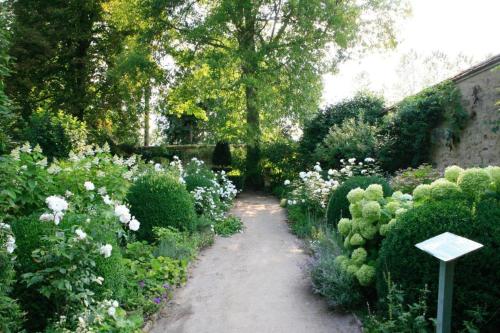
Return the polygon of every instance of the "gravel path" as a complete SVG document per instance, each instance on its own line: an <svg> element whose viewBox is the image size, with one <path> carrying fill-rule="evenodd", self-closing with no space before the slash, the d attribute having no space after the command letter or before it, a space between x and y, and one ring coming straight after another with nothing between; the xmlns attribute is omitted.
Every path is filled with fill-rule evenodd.
<svg viewBox="0 0 500 333"><path fill-rule="evenodd" d="M212 247L202 252L192 271L192 276L185 287L177 291L173 300L164 310L163 315L153 326L151 332L186 333L310 333L329 332L356 333L361 332L352 316L335 313L328 310L323 300L312 294L304 267L308 256L302 252L300 241L289 232L284 211L274 198L258 194L243 194L237 201L232 213L242 218L246 227L243 233L227 238L218 238Z"/></svg>

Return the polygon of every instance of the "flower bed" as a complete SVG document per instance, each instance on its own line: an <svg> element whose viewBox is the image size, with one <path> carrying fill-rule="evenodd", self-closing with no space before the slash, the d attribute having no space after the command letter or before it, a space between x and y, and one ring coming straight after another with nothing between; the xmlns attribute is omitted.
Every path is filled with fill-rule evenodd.
<svg viewBox="0 0 500 333"><path fill-rule="evenodd" d="M177 157L168 165L147 163L135 155L127 159L111 155L108 146L87 146L77 153L71 152L69 158L49 162L39 147L25 145L0 158L0 319L0 331L7 332L30 331L65 332L140 332L144 317L153 314L171 296L173 288L183 284L187 277L187 265L196 256L197 250L212 243L215 230L223 230L225 235L239 230L216 227L234 223L235 217L225 217L238 191L223 173L215 173L204 167L202 162L194 159L184 166ZM185 204L171 207L159 200L160 205L152 205L146 201L133 200L129 193L142 182L141 195L149 192L150 198L160 197L175 201L183 193ZM191 192L186 189L186 180L195 175L204 183ZM168 220L150 218L155 214L172 216L174 207L179 218L172 224L164 223ZM175 186L174 192L168 192L169 186ZM143 182L152 178L156 182ZM143 237L145 229L149 237Z"/></svg>
<svg viewBox="0 0 500 333"><path fill-rule="evenodd" d="M462 169L456 166L446 168L443 178L437 178L428 166L399 173L399 179L392 181L402 189L411 189L411 193L393 192L385 179L378 177L360 177L361 172L353 171L355 160L339 172L332 171L324 172L317 163L314 170L300 173L298 179L285 182L290 191L282 204L287 207L292 231L308 239L313 255L311 266L313 289L325 297L332 306L357 312L364 318L368 332L428 331L432 329L432 317L435 312L437 295L438 265L436 261L415 248L414 244L448 230L484 244L484 249L461 260L455 280L456 290L454 301L454 330L493 331L500 324L496 312L500 306L500 289L492 282L499 279L500 256L497 250L500 244L498 220L500 216L500 167ZM335 214L325 215L325 204L329 200L328 209L339 206ZM371 310L365 318L367 302ZM336 204L338 200L347 200L345 204ZM337 215L336 222L328 220ZM336 186L326 186L334 181ZM345 184L348 190L342 191ZM344 193L340 199L338 193Z"/></svg>

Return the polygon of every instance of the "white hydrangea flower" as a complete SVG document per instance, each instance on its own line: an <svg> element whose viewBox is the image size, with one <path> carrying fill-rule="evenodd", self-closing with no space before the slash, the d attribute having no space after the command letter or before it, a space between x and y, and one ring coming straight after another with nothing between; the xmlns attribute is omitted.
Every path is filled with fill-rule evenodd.
<svg viewBox="0 0 500 333"><path fill-rule="evenodd" d="M75 230L76 235L77 235L78 240L84 240L87 236L87 234L81 229L79 228Z"/></svg>
<svg viewBox="0 0 500 333"><path fill-rule="evenodd" d="M49 208L50 209L54 212L62 212L68 209L68 202L63 198L59 196L48 196L45 201Z"/></svg>
<svg viewBox="0 0 500 333"><path fill-rule="evenodd" d="M57 165L53 163L54 164L51 164L47 170L48 173L51 174L57 174L63 170Z"/></svg>
<svg viewBox="0 0 500 333"><path fill-rule="evenodd" d="M109 153L110 151L110 147L108 143L106 141L102 147L102 151L106 153Z"/></svg>
<svg viewBox="0 0 500 333"><path fill-rule="evenodd" d="M35 163L39 166L43 167L43 168L47 167L48 163L48 162L47 158L43 158L43 159Z"/></svg>
<svg viewBox="0 0 500 333"><path fill-rule="evenodd" d="M100 247L100 254L101 254L106 258L110 257L112 252L112 245L110 244L106 244Z"/></svg>
<svg viewBox="0 0 500 333"><path fill-rule="evenodd" d="M314 170L318 172L321 172L322 170L322 169L319 162L316 162L316 165L314 166Z"/></svg>
<svg viewBox="0 0 500 333"><path fill-rule="evenodd" d="M18 161L19 159L20 161L20 151L19 147L17 147L11 151L10 155L13 159Z"/></svg>
<svg viewBox="0 0 500 333"><path fill-rule="evenodd" d="M42 150L39 144L36 144L36 145L33 150L34 152L38 153L42 153Z"/></svg>
<svg viewBox="0 0 500 333"><path fill-rule="evenodd" d="M140 226L140 222L134 218L130 221L129 225L129 229L133 231L135 231L139 230Z"/></svg>
<svg viewBox="0 0 500 333"><path fill-rule="evenodd" d="M20 151L23 152L27 153L31 153L32 151L31 144L30 146L29 142L25 142L23 146L20 147Z"/></svg>
<svg viewBox="0 0 500 333"><path fill-rule="evenodd" d="M84 186L87 191L91 191L95 190L95 186L92 182L88 181L85 181Z"/></svg>

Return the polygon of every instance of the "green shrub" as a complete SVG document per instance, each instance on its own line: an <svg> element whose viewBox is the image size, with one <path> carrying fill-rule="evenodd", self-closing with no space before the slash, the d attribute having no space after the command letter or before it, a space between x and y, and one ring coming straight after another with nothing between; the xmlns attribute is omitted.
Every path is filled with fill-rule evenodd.
<svg viewBox="0 0 500 333"><path fill-rule="evenodd" d="M376 147L378 146L378 128L366 122L362 119L351 118L346 120L341 125L333 125L324 139L317 147L314 154L314 160L319 161L323 166L337 168L341 165L339 163L340 159L355 158L362 161L366 156L375 156Z"/></svg>
<svg viewBox="0 0 500 333"><path fill-rule="evenodd" d="M392 279L398 282L407 293L409 303L417 302L418 296L416 291L427 285L430 291L430 313L435 311L437 297L439 264L435 258L417 249L414 245L429 238L445 232L451 232L484 244L484 248L459 260L456 267L453 304L453 322L456 330L461 321L470 319L469 312L479 307L487 310L489 317L484 331L489 332L500 324L499 318L494 314L500 307L500 287L491 281L498 281L500 269L500 257L498 253L500 234L500 227L498 223L500 216L500 206L498 200L489 198L477 204L477 221L474 221L469 202L462 200L449 200L438 202L429 201L407 212L399 217L397 222L382 243L377 264L377 287L380 298L386 297L387 292L384 276L388 271Z"/></svg>
<svg viewBox="0 0 500 333"><path fill-rule="evenodd" d="M228 216L221 220L216 221L214 228L215 233L221 236L226 237L230 236L243 230L244 226L242 222L238 217L232 216Z"/></svg>
<svg viewBox="0 0 500 333"><path fill-rule="evenodd" d="M362 93L357 95L351 99L344 100L334 105L328 106L317 114L315 118L305 124L303 135L299 143L299 151L302 161L311 161L317 145L321 143L328 134L331 127L335 125L341 125L345 120L362 116L370 125L374 124L381 120L384 110L384 102L381 98L371 95Z"/></svg>
<svg viewBox="0 0 500 333"><path fill-rule="evenodd" d="M131 214L137 218L141 223L141 227L137 233L138 238L152 242L154 240L153 227L174 227L182 231L194 231L196 227L195 211L191 196L184 186L170 176L158 174L146 174L137 180L131 187L127 196L127 200L130 205Z"/></svg>
<svg viewBox="0 0 500 333"><path fill-rule="evenodd" d="M306 211L298 205L288 206L287 211L288 215L288 219L292 233L296 235L300 238L306 238L312 236L313 228L316 224L316 218L313 217L312 214Z"/></svg>
<svg viewBox="0 0 500 333"><path fill-rule="evenodd" d="M423 164L416 168L412 168L410 167L406 169L400 170L391 178L390 183L391 187L396 191L400 191L404 193L412 193L415 188L419 185L424 184L429 184L440 177L440 173L429 164Z"/></svg>
<svg viewBox="0 0 500 333"><path fill-rule="evenodd" d="M227 167L231 165L232 161L230 148L229 143L225 142L217 142L217 143L214 149L212 157L212 163L214 166L223 167Z"/></svg>
<svg viewBox="0 0 500 333"><path fill-rule="evenodd" d="M39 110L32 114L26 134L26 138L34 145L39 144L47 158L62 157L67 157L71 150L79 150L85 144L87 137L87 131L85 123L80 122L78 119L61 111L56 114L52 114L48 111L43 110Z"/></svg>
<svg viewBox="0 0 500 333"><path fill-rule="evenodd" d="M200 173L198 174L188 174L188 175L184 177L186 188L189 192L193 191L195 188L200 187L209 188L214 186L214 185L211 180L213 177L208 178L205 174Z"/></svg>
<svg viewBox="0 0 500 333"><path fill-rule="evenodd" d="M189 234L185 232L181 232L172 227L164 228L155 227L153 231L154 231L157 241L156 247L153 253L155 257L160 256L189 261L196 255L197 246L196 241L190 238Z"/></svg>
<svg viewBox="0 0 500 333"><path fill-rule="evenodd" d="M337 244L336 240L328 237L324 239L320 239L315 250L315 256L310 268L311 278L314 292L315 292L325 297L329 305L333 307L348 310L352 310L358 308L363 302L363 296L355 277L347 272L342 266L342 260L348 259L343 256L338 256L341 250Z"/></svg>
<svg viewBox="0 0 500 333"><path fill-rule="evenodd" d="M364 331L370 333L398 333L431 332L431 322L428 311L427 300L429 291L425 288L420 291L418 301L408 305L405 298L405 292L398 286L394 284L388 279L387 285L388 293L384 301L387 314L380 314L370 313L364 322Z"/></svg>
<svg viewBox="0 0 500 333"><path fill-rule="evenodd" d="M327 222L331 225L336 226L341 217L351 218L351 214L349 211L349 203L347 196L350 191L357 188L365 189L372 184L378 184L382 185L384 196L389 196L392 194L392 190L389 184L384 178L376 176L365 177L363 176L356 176L348 179L334 191L329 200L327 211Z"/></svg>
<svg viewBox="0 0 500 333"><path fill-rule="evenodd" d="M36 265L32 258L32 251L40 247L44 243L42 237L51 234L55 232L55 225L52 223L43 222L39 220L40 214L34 214L29 216L23 217L12 221L11 227L16 239L17 249L16 251L18 267L18 271L20 274L31 271L35 269Z"/></svg>

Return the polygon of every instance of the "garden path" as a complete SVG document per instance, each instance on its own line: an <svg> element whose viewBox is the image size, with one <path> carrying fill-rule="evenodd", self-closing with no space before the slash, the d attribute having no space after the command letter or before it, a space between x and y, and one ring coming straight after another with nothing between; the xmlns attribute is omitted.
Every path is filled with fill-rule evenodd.
<svg viewBox="0 0 500 333"><path fill-rule="evenodd" d="M156 333L282 333L317 333L321 332L340 333L361 332L354 318L349 315L331 312L321 298L312 294L306 273L304 269L308 259L301 246L301 242L289 232L286 222L286 214L275 198L254 193L246 194L240 196L231 213L242 218L245 225L244 232L228 238L218 238L212 247L202 252L192 271L192 276L185 287L179 290L170 304L162 311L164 315L154 324L151 332Z"/></svg>

